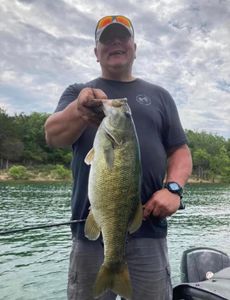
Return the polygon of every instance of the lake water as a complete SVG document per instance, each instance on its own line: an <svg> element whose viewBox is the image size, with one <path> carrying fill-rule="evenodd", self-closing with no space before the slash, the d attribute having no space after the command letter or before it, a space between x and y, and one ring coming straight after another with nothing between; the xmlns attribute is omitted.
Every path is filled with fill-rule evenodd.
<svg viewBox="0 0 230 300"><path fill-rule="evenodd" d="M68 226L62 226L45 229L35 230L8 235L0 235L0 300L11 300L62 300L66 299L66 289L69 254L71 246L71 234ZM173 283L177 284L180 280L180 261L183 251L189 248L202 246L215 248L223 251L230 255L230 186L224 185L195 184L197 185L187 185L184 198L186 205L186 210L178 212L169 219L168 241ZM60 183L0 183L0 231L33 226L38 224L57 223L68 221L70 217L70 207L71 185Z"/></svg>

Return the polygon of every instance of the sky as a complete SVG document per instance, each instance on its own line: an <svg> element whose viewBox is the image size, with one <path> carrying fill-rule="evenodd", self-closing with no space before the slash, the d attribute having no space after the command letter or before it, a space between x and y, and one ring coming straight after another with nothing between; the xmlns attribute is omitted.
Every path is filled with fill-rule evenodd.
<svg viewBox="0 0 230 300"><path fill-rule="evenodd" d="M115 0L83 0L0 0L0 108L4 109L10 115L23 113L30 114L35 111L49 113L53 112L61 95L67 86L74 83L84 83L101 75L100 66L97 62L94 53L94 33L97 20L105 15L121 14L128 16L132 21L135 31L135 41L137 45L137 56L133 69L133 75L163 87L168 90L174 99L177 106L182 124L184 128L199 132L204 131L230 139L230 0Z"/></svg>

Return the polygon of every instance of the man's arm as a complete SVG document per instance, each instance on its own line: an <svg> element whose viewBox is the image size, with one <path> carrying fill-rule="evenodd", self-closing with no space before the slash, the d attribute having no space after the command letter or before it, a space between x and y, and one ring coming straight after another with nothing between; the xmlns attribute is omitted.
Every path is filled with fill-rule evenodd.
<svg viewBox="0 0 230 300"><path fill-rule="evenodd" d="M45 124L45 134L47 143L51 146L58 147L64 147L73 144L81 135L88 125L92 125L93 124L98 126L100 122L102 117L95 109L101 107L102 103L102 99L107 99L107 97L102 90L89 88L84 88L80 93L77 99L70 103L63 111L57 112L50 116L47 120Z"/></svg>
<svg viewBox="0 0 230 300"><path fill-rule="evenodd" d="M187 145L183 145L178 148L170 152L168 158L167 174L166 181L168 182L173 181L179 183L183 187L186 183L188 179L192 172L192 160L190 151ZM146 218L151 214L155 215L153 216L164 217L169 216L176 212L180 205L180 197L176 194L171 193L168 189L164 188L153 194L149 201L145 204L144 209L144 218Z"/></svg>
<svg viewBox="0 0 230 300"><path fill-rule="evenodd" d="M183 187L186 183L192 172L192 160L190 151L187 145L186 144L176 149L171 151L168 156L167 176L166 179L167 182L173 181L178 183L179 184Z"/></svg>

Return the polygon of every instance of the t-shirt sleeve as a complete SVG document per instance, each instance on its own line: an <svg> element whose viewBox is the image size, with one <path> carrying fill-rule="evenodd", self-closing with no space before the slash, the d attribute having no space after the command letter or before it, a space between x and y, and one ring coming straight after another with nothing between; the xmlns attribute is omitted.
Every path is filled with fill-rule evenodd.
<svg viewBox="0 0 230 300"><path fill-rule="evenodd" d="M72 102L77 98L83 86L84 85L78 84L73 84L66 88L66 89L63 93L60 98L57 106L55 110L55 112L58 112L63 110Z"/></svg>
<svg viewBox="0 0 230 300"><path fill-rule="evenodd" d="M170 94L166 91L165 90L164 101L165 115L164 126L164 130L163 134L164 144L165 148L167 151L173 148L178 147L184 144L187 144L187 139L184 131L182 127L177 108L175 103L173 99Z"/></svg>

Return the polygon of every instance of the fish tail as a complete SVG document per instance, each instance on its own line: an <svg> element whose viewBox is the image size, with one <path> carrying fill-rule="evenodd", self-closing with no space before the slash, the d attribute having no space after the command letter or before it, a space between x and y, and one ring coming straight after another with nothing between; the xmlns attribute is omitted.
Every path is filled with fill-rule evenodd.
<svg viewBox="0 0 230 300"><path fill-rule="evenodd" d="M94 288L94 296L97 298L101 295L107 290L110 289L116 294L127 299L131 299L132 290L130 278L127 264L124 262L118 262L120 263L103 264L100 269L98 274L97 277Z"/></svg>

